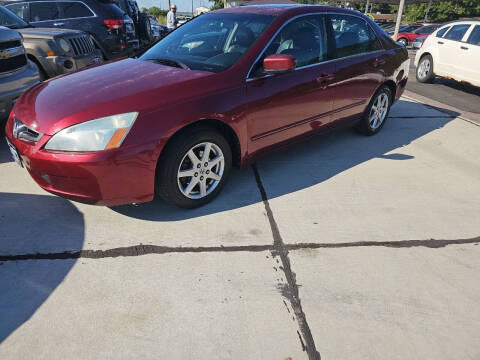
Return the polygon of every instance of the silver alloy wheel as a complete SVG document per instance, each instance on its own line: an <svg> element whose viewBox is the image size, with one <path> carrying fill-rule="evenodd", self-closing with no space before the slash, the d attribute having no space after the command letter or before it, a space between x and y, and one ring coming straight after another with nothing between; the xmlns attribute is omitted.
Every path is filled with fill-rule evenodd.
<svg viewBox="0 0 480 360"><path fill-rule="evenodd" d="M200 199L208 195L217 187L221 180L225 169L225 161L223 153L219 146L210 142L205 142L193 146L184 156L181 161L177 174L177 180L180 191L187 197L191 199Z"/></svg>
<svg viewBox="0 0 480 360"><path fill-rule="evenodd" d="M375 100L371 108L369 116L369 125L372 130L378 129L384 121L388 111L389 101L388 95L384 92L381 92Z"/></svg>
<svg viewBox="0 0 480 360"><path fill-rule="evenodd" d="M419 78L422 79L426 78L430 70L431 66L430 60L428 58L424 58L420 63L418 67L417 72Z"/></svg>

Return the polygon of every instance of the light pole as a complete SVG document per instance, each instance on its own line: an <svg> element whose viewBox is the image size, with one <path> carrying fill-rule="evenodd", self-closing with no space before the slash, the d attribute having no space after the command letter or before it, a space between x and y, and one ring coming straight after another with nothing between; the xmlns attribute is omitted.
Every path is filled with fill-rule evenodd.
<svg viewBox="0 0 480 360"><path fill-rule="evenodd" d="M398 12L396 22L395 29L393 37L394 42L395 41L397 41L398 34L401 21L405 4L405 0L400 0Z"/></svg>

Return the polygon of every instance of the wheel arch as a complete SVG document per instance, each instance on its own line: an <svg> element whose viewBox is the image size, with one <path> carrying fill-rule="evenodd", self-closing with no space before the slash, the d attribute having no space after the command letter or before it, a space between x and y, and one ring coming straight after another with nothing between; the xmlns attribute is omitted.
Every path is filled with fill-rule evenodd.
<svg viewBox="0 0 480 360"><path fill-rule="evenodd" d="M36 64L39 69L39 71L43 72L44 76L48 79L49 75L44 66L34 54L27 52L27 58Z"/></svg>
<svg viewBox="0 0 480 360"><path fill-rule="evenodd" d="M392 80L390 79L386 81L376 90L378 91L382 86L386 86L390 89L392 97L391 99L392 105L395 101L396 97L397 86L395 82Z"/></svg>
<svg viewBox="0 0 480 360"><path fill-rule="evenodd" d="M240 142L238 136L236 132L230 125L223 121L216 119L212 119L203 119L192 122L181 128L174 133L168 140L165 144L161 153L158 160L157 164L160 163L162 156L165 152L165 149L174 141L185 133L193 130L197 128L209 128L219 132L225 137L231 148L233 165L237 167L241 167L241 159L242 155Z"/></svg>

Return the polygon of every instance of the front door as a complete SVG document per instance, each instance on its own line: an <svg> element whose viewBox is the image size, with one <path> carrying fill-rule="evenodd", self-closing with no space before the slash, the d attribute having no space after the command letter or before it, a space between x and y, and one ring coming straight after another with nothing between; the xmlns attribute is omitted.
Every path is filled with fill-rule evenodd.
<svg viewBox="0 0 480 360"><path fill-rule="evenodd" d="M442 75L447 76L451 76L455 78L455 74L459 72L458 65L464 55L461 48L462 43L460 42L466 33L470 26L469 24L459 24L451 27L442 39L438 39L441 43L438 50L439 54L440 61L442 64ZM435 70L435 62L434 64L434 72Z"/></svg>
<svg viewBox="0 0 480 360"><path fill-rule="evenodd" d="M320 128L330 122L333 97L333 90L331 85L334 63L327 62L327 54L324 21L324 17L320 15L305 15L286 24L270 43L258 61L252 68L248 78L246 90L248 105L248 116L249 150L250 154L267 147ZM263 61L267 56L273 54L290 54L296 58L296 69L288 73L272 75L265 74L263 70Z"/></svg>

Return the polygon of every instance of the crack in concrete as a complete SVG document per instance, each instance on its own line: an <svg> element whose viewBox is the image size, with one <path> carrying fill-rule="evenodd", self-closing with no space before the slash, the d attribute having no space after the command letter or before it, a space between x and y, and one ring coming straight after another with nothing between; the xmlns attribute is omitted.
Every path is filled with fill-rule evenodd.
<svg viewBox="0 0 480 360"><path fill-rule="evenodd" d="M272 245L223 246L199 247L171 247L152 245L145 245L142 244L133 246L115 248L104 250L82 250L51 253L32 253L9 255L5 254L0 256L0 262L30 260L59 260L84 258L95 259L138 256L153 254L184 253L232 252L258 252L267 251L274 252L276 248ZM475 238L452 240L435 240L437 239L419 240L381 241L382 242L370 241L340 243L305 243L285 244L283 245L286 250L294 250L325 248L374 247L406 248L417 247L424 247L437 249L452 245L473 244L478 245L480 242L480 236ZM283 265L279 267L284 272ZM273 268L278 271L276 267Z"/></svg>
<svg viewBox="0 0 480 360"><path fill-rule="evenodd" d="M273 215L266 192L255 163L252 167L255 177L264 205L270 225L274 241L273 243L272 256L279 256L282 264L280 268L284 273L286 280L286 284L279 284L283 296L290 301L291 306L295 314L301 334L297 331L303 351L307 352L309 360L321 360L320 353L317 351L313 337L304 312L303 311L299 295L298 286L296 280L296 275L292 270L287 248L284 243Z"/></svg>

